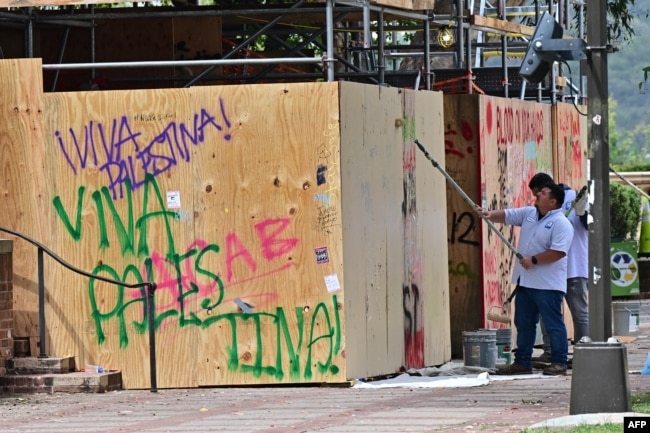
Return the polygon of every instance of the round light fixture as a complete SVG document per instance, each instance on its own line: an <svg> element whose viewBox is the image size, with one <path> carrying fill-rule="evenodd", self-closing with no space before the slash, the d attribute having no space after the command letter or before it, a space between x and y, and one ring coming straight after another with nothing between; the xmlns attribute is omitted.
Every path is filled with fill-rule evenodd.
<svg viewBox="0 0 650 433"><path fill-rule="evenodd" d="M448 48L453 45L455 41L454 38L453 32L448 28L442 28L438 33L438 44L444 48Z"/></svg>

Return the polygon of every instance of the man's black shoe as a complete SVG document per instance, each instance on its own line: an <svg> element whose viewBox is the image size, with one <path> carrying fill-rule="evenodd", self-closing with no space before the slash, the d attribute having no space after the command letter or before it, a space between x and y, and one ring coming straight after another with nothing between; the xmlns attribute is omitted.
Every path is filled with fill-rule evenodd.
<svg viewBox="0 0 650 433"><path fill-rule="evenodd" d="M532 357L532 360L531 358L533 368L539 369L543 369L547 367L551 366L551 357L550 353L546 352L545 352L540 355L541 356L536 357Z"/></svg>
<svg viewBox="0 0 650 433"><path fill-rule="evenodd" d="M563 375L563 376L567 374L567 368L565 365L557 364L552 364L551 366L547 367L543 370L543 374L546 375L554 376Z"/></svg>
<svg viewBox="0 0 650 433"><path fill-rule="evenodd" d="M528 368L516 363L514 363L503 367L499 367L494 374L497 375L517 375L532 374L532 368Z"/></svg>

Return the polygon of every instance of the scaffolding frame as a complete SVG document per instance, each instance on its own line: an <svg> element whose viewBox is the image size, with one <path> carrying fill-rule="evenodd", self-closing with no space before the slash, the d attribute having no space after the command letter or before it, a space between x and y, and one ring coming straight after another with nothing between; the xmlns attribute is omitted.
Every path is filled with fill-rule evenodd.
<svg viewBox="0 0 650 433"><path fill-rule="evenodd" d="M128 11L113 12L90 5L52 10L41 10L30 7L0 11L0 28L23 28L25 57L33 57L34 47L33 33L35 29L64 28L64 34L56 61L43 65L44 70L52 70L56 74L48 91L56 91L59 70L88 69L91 81L99 70L113 70L122 68L193 67L199 66L204 68L198 75L186 77L143 76L129 79L136 87L148 81L165 81L182 82L183 88L216 80L232 84L250 84L265 81L345 80L430 90L434 89L437 76L447 83L454 77L446 76L453 71L431 70L431 59L437 56L453 56L457 79L466 81L463 89L472 94L481 86L473 72L480 70L475 59L482 53L493 51L501 57L501 67L478 75L494 80L497 73L502 91L494 88L487 93L509 97L514 78L508 67L509 54L527 47L527 39L497 28L485 29L472 24L473 0L454 0L454 11L449 14L435 14L433 10L413 11L373 4L366 0L311 2L297 0L292 4L273 5L257 8L206 6L168 8L133 7ZM96 63L94 34L97 20L192 17L219 16L227 19L228 23L223 25L223 39L230 42L231 48L218 59L124 62L117 59L113 62ZM64 55L69 48L69 30L74 27L87 29L91 50L88 63L63 63ZM251 57L252 52L249 48L261 35L281 47L285 55L281 57ZM482 1L480 13L497 15L504 22L508 17L524 10L529 16L533 7L507 7L504 0L500 0L497 8L486 8ZM217 66L263 65L262 70L251 76L212 73ZM448 28L455 32L455 42L448 50L432 42L432 33ZM424 33L424 43L420 45L394 43L396 32L419 32ZM422 57L422 68L402 70L395 67L405 57ZM547 95L553 103L557 98L556 85L549 85L547 90L538 85L535 96L539 101ZM309 73L290 68L296 64L321 65L320 71ZM473 35L488 31L501 37L499 41L487 42ZM304 40L297 45L289 46L284 38L289 34L296 34ZM335 34L344 40L346 50L337 52L334 47ZM569 0L562 0L562 7L556 7L557 11L568 10ZM557 12L560 22L565 25L567 12ZM520 99L526 98L525 82L521 82ZM314 48L323 52L317 58L307 50ZM539 0L534 0L534 11L541 12ZM246 49L250 54L245 58L237 57ZM562 68L554 68L558 76L562 75ZM112 80L120 81L119 73ZM557 77L553 76L550 83L555 83Z"/></svg>

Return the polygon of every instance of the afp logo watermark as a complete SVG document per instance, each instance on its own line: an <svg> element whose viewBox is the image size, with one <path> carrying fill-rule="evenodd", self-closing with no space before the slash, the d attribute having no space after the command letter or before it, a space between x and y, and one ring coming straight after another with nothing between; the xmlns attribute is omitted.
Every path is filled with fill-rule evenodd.
<svg viewBox="0 0 650 433"><path fill-rule="evenodd" d="M624 417L624 433L632 432L641 433L650 432L650 416L638 416L636 417Z"/></svg>

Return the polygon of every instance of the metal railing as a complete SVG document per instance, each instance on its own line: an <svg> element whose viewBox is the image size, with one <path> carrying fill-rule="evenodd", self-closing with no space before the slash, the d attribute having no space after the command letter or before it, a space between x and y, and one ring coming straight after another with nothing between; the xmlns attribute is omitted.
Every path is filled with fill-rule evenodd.
<svg viewBox="0 0 650 433"><path fill-rule="evenodd" d="M97 275L87 272L68 263L52 251L39 242L24 234L0 226L0 232L4 232L25 240L38 248L38 288L39 310L39 358L47 358L45 330L46 332L45 309L44 259L44 253L45 253L69 270L92 279L98 280L128 288L132 288L147 287L147 313L149 333L149 341L150 349L149 353L150 363L150 388L151 392L157 392L156 354L155 339L155 330L154 307L153 297L156 288L156 284L152 282L146 282L131 284Z"/></svg>

